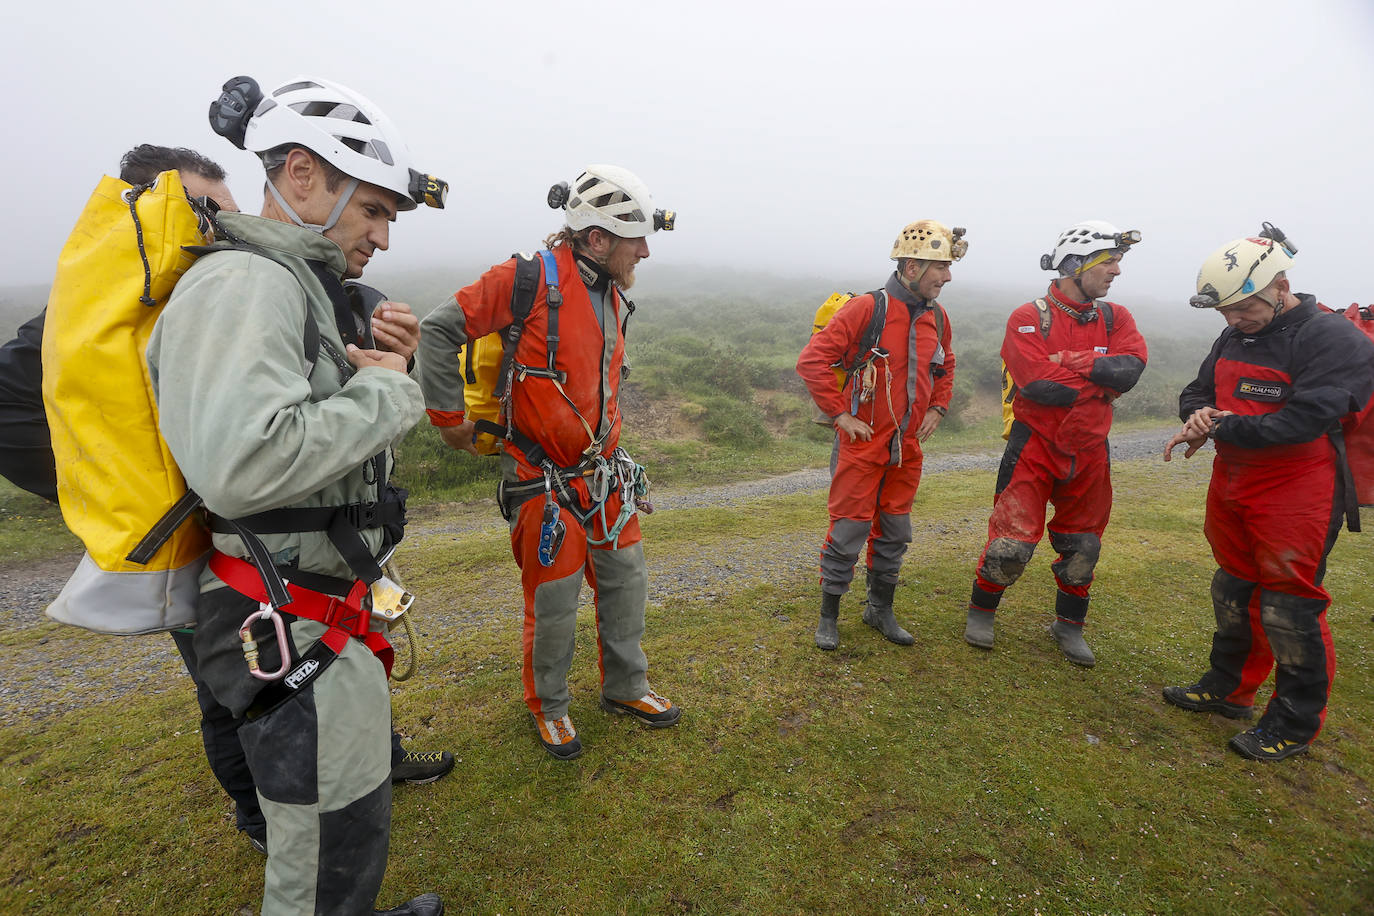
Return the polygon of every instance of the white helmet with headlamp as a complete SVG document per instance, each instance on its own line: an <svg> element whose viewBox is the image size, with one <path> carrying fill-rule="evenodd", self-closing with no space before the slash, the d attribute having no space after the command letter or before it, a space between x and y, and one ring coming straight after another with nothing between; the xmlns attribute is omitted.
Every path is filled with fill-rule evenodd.
<svg viewBox="0 0 1374 916"><path fill-rule="evenodd" d="M654 209L652 197L643 181L627 169L612 165L594 164L588 166L572 185L560 181L550 189L547 200L550 208L566 210L566 225L575 232L596 226L622 238L643 238L658 230L672 231L675 223L675 211Z"/></svg>
<svg viewBox="0 0 1374 916"><path fill-rule="evenodd" d="M290 80L265 96L250 77L235 77L224 84L221 96L210 105L211 127L240 148L259 154L268 170L282 164L271 153L294 146L304 147L353 180L324 225L304 224L282 199L280 193L270 181L267 188L298 224L323 232L334 225L358 182L369 183L396 193L398 210L414 210L419 203L442 209L446 199L447 183L413 169L409 149L388 117L358 92L324 79L303 76Z"/></svg>
<svg viewBox="0 0 1374 916"><path fill-rule="evenodd" d="M1052 253L1041 256L1041 268L1045 270L1057 270L1061 276L1074 277L1116 255L1124 255L1131 245L1138 243L1142 239L1139 230L1120 230L1108 222L1099 220L1087 220L1075 224L1062 231Z"/></svg>
<svg viewBox="0 0 1374 916"><path fill-rule="evenodd" d="M1297 249L1283 232L1265 221L1258 236L1236 239L1217 249L1203 263L1197 276L1197 294L1190 298L1190 305L1196 308L1222 308L1233 305L1251 296L1261 294L1279 274L1293 265Z"/></svg>

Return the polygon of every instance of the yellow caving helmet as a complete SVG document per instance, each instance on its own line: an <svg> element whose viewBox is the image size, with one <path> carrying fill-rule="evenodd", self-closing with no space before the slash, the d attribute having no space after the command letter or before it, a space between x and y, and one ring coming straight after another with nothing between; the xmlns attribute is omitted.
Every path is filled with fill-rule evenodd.
<svg viewBox="0 0 1374 916"><path fill-rule="evenodd" d="M903 228L893 245L890 260L896 260L908 258L924 260L953 262L961 259L967 251L967 242L963 237L967 231L960 226L951 230L938 221L926 219L914 222Z"/></svg>
<svg viewBox="0 0 1374 916"><path fill-rule="evenodd" d="M1223 308L1237 303L1266 289L1278 274L1292 266L1297 249L1283 233L1268 222L1264 222L1258 236L1236 239L1217 249L1203 263L1197 276L1197 293L1188 301L1195 308Z"/></svg>

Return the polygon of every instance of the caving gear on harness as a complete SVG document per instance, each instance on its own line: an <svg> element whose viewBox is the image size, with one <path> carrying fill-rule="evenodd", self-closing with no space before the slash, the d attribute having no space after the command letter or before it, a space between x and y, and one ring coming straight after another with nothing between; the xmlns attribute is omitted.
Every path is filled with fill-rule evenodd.
<svg viewBox="0 0 1374 916"><path fill-rule="evenodd" d="M1257 296L1267 289L1277 275L1291 267L1298 249L1285 234L1268 222L1264 222L1258 236L1236 239L1212 252L1202 264L1197 277L1197 294L1189 299L1191 307L1218 309L1233 305L1253 295ZM1270 302L1277 314L1279 302Z"/></svg>
<svg viewBox="0 0 1374 916"><path fill-rule="evenodd" d="M877 363L886 363L890 353L878 345L887 317L887 295L885 290L876 290L869 293L875 301L872 315L857 345L854 358L847 364L842 361L831 366L836 378L837 390L843 391L851 379L858 375L859 381L854 387L850 412L855 413L860 405L871 403L876 393ZM827 325L842 306L855 297L853 293L833 293L819 308L813 320L812 337ZM945 334L946 316L943 307L936 306L930 310L935 324L937 341L943 341ZM813 422L825 426L833 426L834 418L817 404ZM943 376L944 370L940 362L932 362L930 370L934 379ZM889 373L889 388L886 392L889 412L896 414L892 411ZM944 355L941 348L937 348L936 358L942 362Z"/></svg>
<svg viewBox="0 0 1374 916"><path fill-rule="evenodd" d="M673 231L675 224L675 211L654 209L652 198L644 182L627 169L612 165L594 164L588 166L570 187L566 182L559 182L550 189L547 200L550 208L566 210L566 226L575 231L595 226L622 238L643 238L658 230Z"/></svg>
<svg viewBox="0 0 1374 916"><path fill-rule="evenodd" d="M1043 270L1057 270L1062 276L1074 278L1111 257L1125 254L1131 246L1141 241L1141 233L1137 230L1119 230L1109 222L1098 220L1088 220L1073 225L1062 231L1052 252L1041 256L1040 265Z"/></svg>
<svg viewBox="0 0 1374 916"><path fill-rule="evenodd" d="M221 96L210 104L211 127L238 147L258 154L269 171L285 161L278 155L293 146L305 147L352 179L323 224L306 224L295 212L272 181L267 182L267 190L290 219L304 228L323 233L334 226L361 181L395 192L398 211L414 210L420 203L441 209L445 204L448 187L444 181L413 169L410 152L389 118L359 93L322 78L300 76L288 81L265 97L254 79L242 75L225 82Z"/></svg>

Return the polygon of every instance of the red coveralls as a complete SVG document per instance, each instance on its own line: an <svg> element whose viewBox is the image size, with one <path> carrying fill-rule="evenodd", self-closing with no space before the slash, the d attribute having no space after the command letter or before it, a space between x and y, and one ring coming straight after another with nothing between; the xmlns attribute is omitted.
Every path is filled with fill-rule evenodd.
<svg viewBox="0 0 1374 916"><path fill-rule="evenodd" d="M916 434L929 407L948 408L952 392L955 360L947 314L942 339L937 340L933 308L944 309L936 302L922 301L898 282L895 272L886 285L887 313L878 344L889 356L877 359L873 401L856 405L855 391L861 380L858 372L841 393L830 366L838 362L852 366L861 339L874 313L874 294L859 295L843 305L824 328L812 336L800 354L796 368L816 403L831 417L850 412L874 428L871 441L850 441L838 432L831 462L832 480L829 496L830 527L820 557L822 591L838 595L848 591L860 549L866 541L870 580L896 584L901 561L911 539L910 509L919 483L923 457Z"/></svg>
<svg viewBox="0 0 1374 916"><path fill-rule="evenodd" d="M1195 379L1179 396L1182 420L1206 405L1236 414L1219 419L1212 434L1217 449L1208 493L1205 532L1218 565L1211 587L1216 623L1209 669L1200 682L1205 690L1241 707L1253 705L1257 689L1277 664L1275 690L1258 726L1295 742L1310 743L1322 726L1336 658L1326 615L1331 596L1322 586L1326 557L1340 529L1346 493L1329 432L1345 416L1364 407L1374 390L1374 345L1342 315L1320 314L1314 297L1301 295L1299 305L1284 313L1253 338L1226 329L1217 340Z"/></svg>
<svg viewBox="0 0 1374 916"><path fill-rule="evenodd" d="M1009 316L1001 355L1018 389L1013 405L1015 417L999 471L987 542L979 561L970 606L994 612L1005 589L1020 577L1046 527L1046 504L1054 504L1055 512L1047 527L1052 545L1059 555L1052 568L1058 587L1056 614L1061 621L1082 624L1086 617L1090 587L1112 501L1107 437L1112 419L1111 401L1134 386L1147 363L1147 346L1127 308L1112 303L1112 332L1093 303L1075 302L1062 293L1054 281L1045 296L1051 320L1048 335L1041 335L1041 313L1034 302L1021 305ZM1063 354L1059 363L1049 361L1053 354Z"/></svg>
<svg viewBox="0 0 1374 916"><path fill-rule="evenodd" d="M525 603L522 676L525 703L537 719L557 719L566 714L569 701L567 674L572 660L578 600L584 574L595 595L603 695L628 704L648 693L647 661L640 645L647 593L647 577L637 516L631 516L620 532L617 545L587 543L607 537L607 524L614 525L623 505L619 490L614 486L600 511L580 524L574 513L593 508L587 475L567 482L577 499L559 506L566 533L550 567L540 564L539 545L544 510L543 474L515 442L505 443L502 470L507 484L540 480L538 492L517 506L511 520L511 548L521 571ZM622 416L617 402L624 358L625 301L613 283L605 291L604 331L594 312L593 298L567 245L554 248L561 295L556 368L567 373L560 392L551 379L530 376L512 386L512 418L517 430L543 448L551 462L563 469L578 465L592 440L578 418L579 413L603 441L597 455L608 459L617 447ZM461 319L463 334L474 340L512 324L510 304L515 275L514 258L492 268L425 320L425 335L433 330L452 339L452 326ZM546 281L542 274L536 297L515 352L515 362L533 367L547 366L548 303ZM451 404L462 405L462 390L442 392Z"/></svg>

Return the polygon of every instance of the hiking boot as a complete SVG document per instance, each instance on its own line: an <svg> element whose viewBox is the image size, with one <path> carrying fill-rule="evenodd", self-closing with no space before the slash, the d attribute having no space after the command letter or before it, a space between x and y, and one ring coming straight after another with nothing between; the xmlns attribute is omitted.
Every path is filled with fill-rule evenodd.
<svg viewBox="0 0 1374 916"><path fill-rule="evenodd" d="M254 850L265 856L268 854L267 851L266 841L267 837L265 824L251 828L244 828L242 831L248 840Z"/></svg>
<svg viewBox="0 0 1374 916"><path fill-rule="evenodd" d="M1253 713L1253 706L1231 703L1225 700L1223 696L1213 693L1200 682L1191 686L1171 686L1163 688L1162 695L1166 701L1185 710L1201 712L1214 712L1232 719L1249 719Z"/></svg>
<svg viewBox="0 0 1374 916"><path fill-rule="evenodd" d="M1267 730L1262 726L1255 726L1233 736L1229 742L1229 746L1242 756L1252 760L1263 761L1276 761L1307 752L1311 745L1290 740L1271 730Z"/></svg>
<svg viewBox="0 0 1374 916"><path fill-rule="evenodd" d="M677 707L668 700L651 689L647 693L637 700L626 702L610 699L603 694L600 699L600 706L607 712L619 715L629 715L653 728L666 728L676 725L681 715L681 707Z"/></svg>
<svg viewBox="0 0 1374 916"><path fill-rule="evenodd" d="M877 630L888 640L898 645L907 646L914 644L914 637L897 623L892 607L895 590L895 583L888 583L876 580L870 572L868 584L868 599L862 616L863 622Z"/></svg>
<svg viewBox="0 0 1374 916"><path fill-rule="evenodd" d="M970 607L967 613L967 619L964 637L966 642L971 645L986 650L992 649L994 644L994 612L985 609Z"/></svg>
<svg viewBox="0 0 1374 916"><path fill-rule="evenodd" d="M412 899L398 907L391 909L378 911L374 910L374 916L443 916L445 909L440 896L431 892Z"/></svg>
<svg viewBox="0 0 1374 916"><path fill-rule="evenodd" d="M838 644L837 620L841 595L823 592L818 626L814 638L816 647L822 650L829 651L836 649Z"/></svg>
<svg viewBox="0 0 1374 916"><path fill-rule="evenodd" d="M413 785L427 784L436 781L451 771L454 766L454 756L449 752L418 752L406 750L404 757L391 770L391 783L404 782Z"/></svg>
<svg viewBox="0 0 1374 916"><path fill-rule="evenodd" d="M569 760L581 755L583 748L569 717L567 714L557 719L535 719L539 739L545 750L557 759Z"/></svg>
<svg viewBox="0 0 1374 916"><path fill-rule="evenodd" d="M1084 625L1059 620L1055 620L1051 625L1050 630L1063 653L1070 662L1083 667L1093 667L1095 663L1095 656L1085 641L1082 633Z"/></svg>

